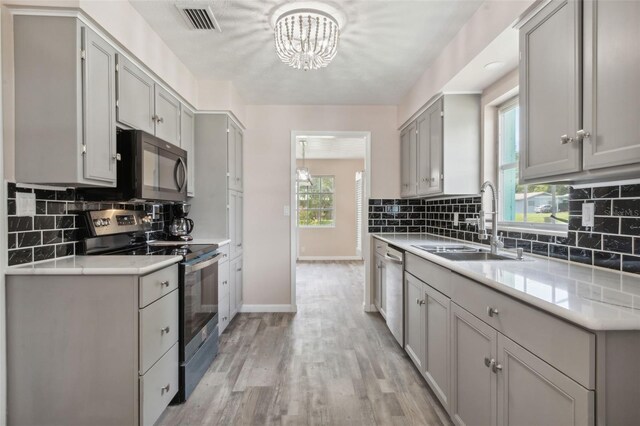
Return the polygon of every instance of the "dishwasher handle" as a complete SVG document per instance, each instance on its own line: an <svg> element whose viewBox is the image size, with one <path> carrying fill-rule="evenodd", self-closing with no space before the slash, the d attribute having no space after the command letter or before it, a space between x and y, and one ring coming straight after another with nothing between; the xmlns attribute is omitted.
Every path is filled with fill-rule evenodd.
<svg viewBox="0 0 640 426"><path fill-rule="evenodd" d="M400 258L393 256L392 256L388 253L386 253L384 257L385 259L390 261L394 263L401 264L403 263L403 260Z"/></svg>

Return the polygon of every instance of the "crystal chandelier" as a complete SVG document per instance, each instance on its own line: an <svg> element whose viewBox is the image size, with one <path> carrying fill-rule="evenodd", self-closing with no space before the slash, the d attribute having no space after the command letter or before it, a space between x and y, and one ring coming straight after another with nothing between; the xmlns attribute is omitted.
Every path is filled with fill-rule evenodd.
<svg viewBox="0 0 640 426"><path fill-rule="evenodd" d="M329 64L336 54L340 31L338 21L328 13L315 9L295 9L280 15L275 24L275 41L276 51L280 59L285 63L294 68L307 70L325 67Z"/></svg>

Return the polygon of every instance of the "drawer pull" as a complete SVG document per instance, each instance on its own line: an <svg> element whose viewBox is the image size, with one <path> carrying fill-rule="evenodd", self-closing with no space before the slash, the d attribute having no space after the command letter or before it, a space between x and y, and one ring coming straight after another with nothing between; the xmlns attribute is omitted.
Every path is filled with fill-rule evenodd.
<svg viewBox="0 0 640 426"><path fill-rule="evenodd" d="M487 307L487 314L491 317L497 316L499 313L498 309L497 308Z"/></svg>
<svg viewBox="0 0 640 426"><path fill-rule="evenodd" d="M170 332L170 328L171 327L167 326L165 327L160 330L161 334L161 335L166 334L168 334Z"/></svg>
<svg viewBox="0 0 640 426"><path fill-rule="evenodd" d="M161 388L161 395L164 395L164 393L168 393L170 389L170 383L167 384L167 385Z"/></svg>
<svg viewBox="0 0 640 426"><path fill-rule="evenodd" d="M167 279L166 281L162 281L160 284L160 285L165 287L169 287L170 283Z"/></svg>

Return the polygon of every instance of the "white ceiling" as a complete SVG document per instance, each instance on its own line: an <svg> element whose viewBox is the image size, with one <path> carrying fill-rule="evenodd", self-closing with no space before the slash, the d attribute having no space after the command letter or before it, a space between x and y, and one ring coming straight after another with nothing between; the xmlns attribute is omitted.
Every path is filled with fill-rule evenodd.
<svg viewBox="0 0 640 426"><path fill-rule="evenodd" d="M306 140L305 155L306 159L365 159L365 138L319 137L310 136L308 137L298 137L296 147L296 158L302 159L302 147L301 140Z"/></svg>
<svg viewBox="0 0 640 426"><path fill-rule="evenodd" d="M242 97L251 104L397 104L424 71L476 10L480 7L482 0L418 0L408 1L348 0L326 2L342 12L346 20L337 55L327 68L307 72L292 69L280 62L275 53L272 28L270 22L273 12L287 2L282 0L212 0L211 5L222 31L204 32L189 30L176 8L174 0L130 0L132 4L198 79L225 80L233 81Z"/></svg>

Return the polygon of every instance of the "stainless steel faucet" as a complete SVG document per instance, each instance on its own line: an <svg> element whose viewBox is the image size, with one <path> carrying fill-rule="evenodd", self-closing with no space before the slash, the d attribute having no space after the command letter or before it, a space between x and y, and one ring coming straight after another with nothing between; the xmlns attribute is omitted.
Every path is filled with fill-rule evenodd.
<svg viewBox="0 0 640 426"><path fill-rule="evenodd" d="M490 238L490 248L492 254L497 254L498 250L504 247L502 236L498 236L497 221L498 223L498 195L494 185L489 181L485 181L480 188L481 206L478 217L471 219L467 219L465 223L475 225L477 228L480 240L486 240ZM487 188L490 188L492 192L492 211L488 213L492 214L492 230L491 237L488 236L486 226L486 221L485 217L487 213L482 209L484 194Z"/></svg>

